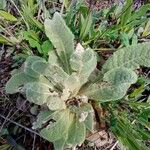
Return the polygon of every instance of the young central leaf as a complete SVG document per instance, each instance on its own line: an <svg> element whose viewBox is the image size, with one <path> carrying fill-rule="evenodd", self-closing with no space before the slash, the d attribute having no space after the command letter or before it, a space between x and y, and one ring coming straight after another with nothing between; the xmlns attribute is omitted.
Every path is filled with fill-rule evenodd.
<svg viewBox="0 0 150 150"><path fill-rule="evenodd" d="M77 49L73 54L70 59L71 68L76 72L78 77L79 77L81 85L87 82L88 78L92 72L93 72L96 67L97 61L95 53L94 54L93 50L90 49L84 50Z"/></svg>

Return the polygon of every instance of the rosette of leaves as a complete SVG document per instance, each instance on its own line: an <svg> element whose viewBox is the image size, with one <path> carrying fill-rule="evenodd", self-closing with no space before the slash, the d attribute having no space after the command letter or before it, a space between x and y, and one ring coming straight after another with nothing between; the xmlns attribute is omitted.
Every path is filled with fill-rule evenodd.
<svg viewBox="0 0 150 150"><path fill-rule="evenodd" d="M56 49L50 52L48 61L38 56L29 56L19 71L11 77L6 86L6 91L11 94L18 92L23 92L29 101L38 105L42 105L46 106L45 111L41 111L33 125L33 129L40 129L41 136L49 141L53 142L56 150L62 150L66 147L68 148L75 147L82 144L86 137L86 130L93 131L93 112L92 101L105 102L119 100L124 97L129 87L137 81L137 75L134 71L141 66L145 66L150 67L150 44L148 43L140 44L121 49L114 53L106 62L101 71L96 76L95 71L97 63L97 58L95 52L89 48L85 50L79 43L74 50L74 36L66 25L59 13L55 13L53 19L45 19L45 33Z"/></svg>

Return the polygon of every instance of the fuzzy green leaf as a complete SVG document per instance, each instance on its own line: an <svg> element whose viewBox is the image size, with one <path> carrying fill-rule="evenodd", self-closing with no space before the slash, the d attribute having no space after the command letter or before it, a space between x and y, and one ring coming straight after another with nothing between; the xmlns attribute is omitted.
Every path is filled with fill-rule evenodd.
<svg viewBox="0 0 150 150"><path fill-rule="evenodd" d="M126 47L119 50L114 53L106 62L102 69L103 73L106 73L107 71L121 67L123 67L128 68L133 70L137 69L141 66L150 67L150 43L141 43L143 44L139 44Z"/></svg>
<svg viewBox="0 0 150 150"><path fill-rule="evenodd" d="M22 72L17 74L16 74L10 78L8 82L7 83L5 88L7 93L13 94L14 93L19 92L19 89L26 84L30 82L33 82L39 80L37 79L27 75Z"/></svg>
<svg viewBox="0 0 150 150"><path fill-rule="evenodd" d="M87 80L90 75L94 70L96 66L97 62L96 56L93 50L89 49L85 50L86 51L79 49L77 49L71 57L70 61L71 67L73 70L74 71L76 72L79 77L81 84L85 84L83 83L87 82Z"/></svg>
<svg viewBox="0 0 150 150"><path fill-rule="evenodd" d="M47 84L39 82L32 82L25 85L27 86L23 87L26 89L26 96L29 101L39 105L41 105L45 103L46 103L47 99L50 95L54 95L55 93L50 92L51 88L51 86Z"/></svg>
<svg viewBox="0 0 150 150"><path fill-rule="evenodd" d="M6 7L7 1L5 0L1 0L0 3L0 9L2 10L3 8L3 11Z"/></svg>
<svg viewBox="0 0 150 150"><path fill-rule="evenodd" d="M71 122L72 122L72 121L69 110L65 109L65 110L59 112L59 114L56 114L54 118L51 118L55 120L56 121L52 123L47 126L46 128L42 129L40 135L41 133L41 136L49 141L56 141L63 137L68 130L69 127Z"/></svg>
<svg viewBox="0 0 150 150"><path fill-rule="evenodd" d="M69 91L72 96L75 96L81 87L81 83L80 82L77 74L76 73L72 73L64 82L64 85L65 89Z"/></svg>
<svg viewBox="0 0 150 150"><path fill-rule="evenodd" d="M55 150L64 150L64 148L66 140L67 134L65 137L57 140L53 142L54 144L54 146ZM64 133L64 135L65 135L65 134Z"/></svg>
<svg viewBox="0 0 150 150"><path fill-rule="evenodd" d="M32 77L37 78L39 77L39 73L35 72L32 68L33 63L37 62L35 61L40 61L44 62L46 61L42 58L37 56L29 56L26 60L26 62L24 64L24 72L28 75Z"/></svg>
<svg viewBox="0 0 150 150"><path fill-rule="evenodd" d="M91 85L91 86L84 90L82 94L85 95L86 95L91 99L96 100L102 102L104 102L114 100L118 100L124 97L128 88L130 87L130 84L127 84L125 83L123 84L115 86L117 85L111 85L105 84L107 85L100 84L102 85L95 84Z"/></svg>
<svg viewBox="0 0 150 150"><path fill-rule="evenodd" d="M48 60L49 64L54 65L55 65L59 66L59 62L56 52L53 50L49 52L48 55L49 55Z"/></svg>
<svg viewBox="0 0 150 150"><path fill-rule="evenodd" d="M118 68L111 70L104 74L104 78L103 79L109 83L113 85L119 85L124 83L131 84L135 83L137 80L137 74L133 71L131 69L125 68Z"/></svg>
<svg viewBox="0 0 150 150"><path fill-rule="evenodd" d="M42 124L43 125L48 121L49 121L52 116L54 113L55 112L47 111L43 111L38 114L36 122L33 123L33 128L32 126L33 129L42 128Z"/></svg>
<svg viewBox="0 0 150 150"><path fill-rule="evenodd" d="M65 103L61 98L62 97L56 96L52 96L48 97L47 101L47 105L50 110L61 110L66 108L66 104Z"/></svg>
<svg viewBox="0 0 150 150"><path fill-rule="evenodd" d="M88 114L84 121L86 128L92 132L93 131L94 123L94 111L92 105L88 103L86 103L82 105L81 108L81 112L84 113L82 112L87 112Z"/></svg>
<svg viewBox="0 0 150 150"><path fill-rule="evenodd" d="M65 72L64 71L62 68L56 65L50 65L49 63L41 61L38 61L34 63L33 62L32 69L39 74L46 76L46 78L47 78L51 81L53 85L59 84L59 86L62 86L64 82L68 77L69 75Z"/></svg>
<svg viewBox="0 0 150 150"><path fill-rule="evenodd" d="M69 61L70 55L73 53L74 49L74 37L70 30L69 29L66 25L65 22L59 13L56 12L52 20L48 19L46 19L44 24L45 26L45 32L47 36L50 40L56 49L58 55L61 61L66 72L68 73L70 72Z"/></svg>
<svg viewBox="0 0 150 150"><path fill-rule="evenodd" d="M76 117L72 123L69 129L68 135L67 144L72 146L73 147L77 147L75 146L80 145L84 142L86 134L86 130L84 122L79 122L79 121Z"/></svg>
<svg viewBox="0 0 150 150"><path fill-rule="evenodd" d="M94 127L94 115L91 111L91 113L89 113L84 122L87 129L92 132Z"/></svg>
<svg viewBox="0 0 150 150"><path fill-rule="evenodd" d="M137 76L135 72L130 69L126 68L117 68L112 70L111 70L104 74L104 76L103 80L107 82L108 83L95 84L92 85L84 91L87 91L84 94L85 96L86 94L89 98L101 101L105 101L116 100L120 99L125 96L126 93L131 84L134 84L137 80Z"/></svg>

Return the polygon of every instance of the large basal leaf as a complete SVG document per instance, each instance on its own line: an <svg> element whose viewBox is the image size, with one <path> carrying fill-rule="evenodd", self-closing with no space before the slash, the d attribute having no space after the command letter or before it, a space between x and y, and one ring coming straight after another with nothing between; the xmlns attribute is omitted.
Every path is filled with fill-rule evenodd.
<svg viewBox="0 0 150 150"><path fill-rule="evenodd" d="M125 68L118 68L111 70L104 74L103 80L108 82L109 83L113 85L119 85L124 83L131 84L135 83L137 80L137 74L133 71L131 69Z"/></svg>
<svg viewBox="0 0 150 150"><path fill-rule="evenodd" d="M78 75L81 83L81 85L85 83L90 75L92 73L96 66L97 62L96 56L93 50L89 49L85 50L85 51L81 49L76 49L76 50L72 56L71 57L70 61L71 67L73 70L74 71L77 73L77 77Z"/></svg>
<svg viewBox="0 0 150 150"><path fill-rule="evenodd" d="M103 80L107 82L106 84L102 85L95 84L88 88L84 94L89 96L89 98L101 101L101 102L113 100L117 100L123 98L131 84L135 83L137 80L137 75L131 70L134 70L142 66L150 67L150 44L148 43L142 43L144 44L139 44L131 46L121 49L116 52L108 59L103 67L102 72L104 73L104 77Z"/></svg>
<svg viewBox="0 0 150 150"><path fill-rule="evenodd" d="M102 85L94 84L89 87L82 92L83 95L87 95L89 99L98 100L96 101L104 102L114 100L118 100L124 97L128 88L130 87L130 84L123 83L125 84L117 85Z"/></svg>
<svg viewBox="0 0 150 150"><path fill-rule="evenodd" d="M79 122L78 118L76 118L72 123L69 129L68 134L67 145L68 145L72 147L77 147L75 146L80 145L84 142L86 134L86 130L84 122Z"/></svg>
<svg viewBox="0 0 150 150"><path fill-rule="evenodd" d="M34 78L25 74L26 73L21 72L21 73L16 74L10 78L6 85L5 89L7 93L13 94L14 93L19 92L20 88L26 84L30 82L33 82L39 80L36 78Z"/></svg>
<svg viewBox="0 0 150 150"><path fill-rule="evenodd" d="M91 104L87 103L88 100L87 97L83 97L85 96L81 97L77 97L81 100L79 101L82 101L82 105L81 103L80 108L79 106L77 107L74 106L70 107L70 110L75 113L79 120L79 122L84 122L88 116L88 114L95 112L94 111Z"/></svg>
<svg viewBox="0 0 150 150"><path fill-rule="evenodd" d="M61 138L53 142L55 150L64 150L64 148L66 140L67 134L65 132L64 137ZM65 135L66 135L66 136L65 137Z"/></svg>
<svg viewBox="0 0 150 150"><path fill-rule="evenodd" d="M33 62L32 69L39 74L46 76L50 81L56 83L63 84L64 80L66 80L67 79L69 75L65 72L64 71L62 68L56 65L50 65L49 63L40 61L38 61L34 63Z"/></svg>
<svg viewBox="0 0 150 150"><path fill-rule="evenodd" d="M7 3L7 1L5 0L1 0L0 3L0 10L5 10Z"/></svg>
<svg viewBox="0 0 150 150"><path fill-rule="evenodd" d="M94 84L90 86L86 89L85 90L84 95L86 95L90 98L96 100L98 100L102 102L105 101L116 100L120 99L124 97L127 91L131 84L134 84L137 80L137 76L135 72L130 69L122 67L123 68L118 68L111 70L104 74L103 81L105 81L104 83L96 84Z"/></svg>
<svg viewBox="0 0 150 150"><path fill-rule="evenodd" d="M82 113L85 112L89 113L88 114L84 121L86 128L92 132L94 128L94 111L92 105L88 103L86 103L82 105L81 108ZM81 121L81 118L80 119Z"/></svg>
<svg viewBox="0 0 150 150"><path fill-rule="evenodd" d="M40 133L42 137L48 140L49 141L56 141L64 137L65 136L67 135L65 134L68 130L69 127L71 123L73 118L72 119L72 115L71 115L69 110L67 109L64 110L59 112L59 114L57 113L52 119L56 120L54 121L47 126L46 128L42 129Z"/></svg>
<svg viewBox="0 0 150 150"><path fill-rule="evenodd" d="M37 56L29 56L26 60L26 62L24 64L24 72L28 75L35 78L40 76L39 75L37 72L36 72L31 68L33 63L37 62L35 61L40 61L44 62L46 61L42 58Z"/></svg>
<svg viewBox="0 0 150 150"><path fill-rule="evenodd" d="M91 132L93 131L94 123L94 111L92 105L89 103L86 102L88 101L87 97L82 97L80 98L82 102L84 102L80 107L76 107L76 109L74 109L75 114L79 117L79 121L82 122L84 122L86 129L90 130Z"/></svg>
<svg viewBox="0 0 150 150"><path fill-rule="evenodd" d="M54 92L50 92L51 88L51 85L45 84L46 83L36 82L32 82L27 84L26 83L25 88L24 86L26 92L26 96L29 101L39 105L41 105L47 102L47 98L52 95L56 95L56 93Z"/></svg>
<svg viewBox="0 0 150 150"><path fill-rule="evenodd" d="M105 73L110 70L115 69L119 67L123 67L128 68L133 70L137 69L141 66L150 67L150 43L143 43L141 44L134 45L127 47L123 48L115 52L106 62L102 69L103 73Z"/></svg>
<svg viewBox="0 0 150 150"><path fill-rule="evenodd" d="M55 114L55 113L51 111L42 111L38 114L37 118L38 119L34 122L32 127L33 129L42 128L42 124L43 126L47 121L51 120L49 119L53 117L51 116Z"/></svg>
<svg viewBox="0 0 150 150"><path fill-rule="evenodd" d="M45 32L47 36L53 44L56 49L58 55L62 63L64 68L67 73L70 73L69 60L71 54L73 53L74 49L74 37L70 30L69 29L66 25L65 22L59 13L56 12L52 20L48 19L46 19L44 23L45 27Z"/></svg>
<svg viewBox="0 0 150 150"><path fill-rule="evenodd" d="M89 131L93 132L94 126L94 113L92 112L90 112L86 118L84 122L86 127Z"/></svg>

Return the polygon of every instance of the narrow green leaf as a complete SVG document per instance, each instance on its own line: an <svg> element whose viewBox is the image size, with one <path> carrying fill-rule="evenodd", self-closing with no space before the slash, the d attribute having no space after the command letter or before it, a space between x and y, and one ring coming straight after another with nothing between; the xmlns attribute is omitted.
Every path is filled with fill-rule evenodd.
<svg viewBox="0 0 150 150"><path fill-rule="evenodd" d="M148 120L147 118L147 120L141 117L140 117L136 119L138 120L137 121L143 125L148 128L150 128L150 124Z"/></svg>
<svg viewBox="0 0 150 150"><path fill-rule="evenodd" d="M144 37L150 35L150 20L147 22L142 35Z"/></svg>
<svg viewBox="0 0 150 150"><path fill-rule="evenodd" d="M28 19L30 19L31 23L36 27L37 27L41 30L43 31L44 29L44 27L42 23L32 16L30 15L29 14Z"/></svg>
<svg viewBox="0 0 150 150"><path fill-rule="evenodd" d="M88 34L92 24L92 13L88 13L90 14L86 17L86 20L85 18L81 28L80 34L80 38L83 40L87 35Z"/></svg>
<svg viewBox="0 0 150 150"><path fill-rule="evenodd" d="M4 144L0 146L0 149L3 150L7 150L13 147L10 146L12 145L6 144Z"/></svg>
<svg viewBox="0 0 150 150"><path fill-rule="evenodd" d="M4 37L5 36L0 36L0 43L2 44L11 45L11 43L8 38Z"/></svg>
<svg viewBox="0 0 150 150"><path fill-rule="evenodd" d="M128 21L131 15L132 9L133 0L126 0L126 3L122 11L123 13L121 17L121 21L119 22L121 22L121 26L124 27Z"/></svg>
<svg viewBox="0 0 150 150"><path fill-rule="evenodd" d="M140 18L145 16L147 11L150 10L150 4L145 4L141 6L137 11L132 13L131 17L129 19L130 22L135 20L140 19Z"/></svg>
<svg viewBox="0 0 150 150"><path fill-rule="evenodd" d="M129 96L130 98L134 98L139 96L144 90L144 85L141 85L141 86L135 89L134 90Z"/></svg>
<svg viewBox="0 0 150 150"><path fill-rule="evenodd" d="M8 12L4 11L5 10L0 10L0 18L10 21L17 21L17 18L16 18Z"/></svg>

